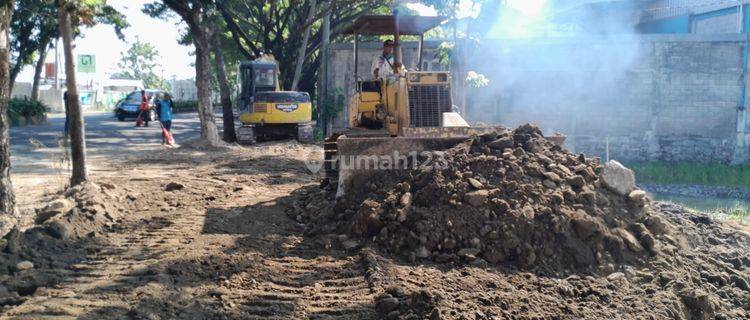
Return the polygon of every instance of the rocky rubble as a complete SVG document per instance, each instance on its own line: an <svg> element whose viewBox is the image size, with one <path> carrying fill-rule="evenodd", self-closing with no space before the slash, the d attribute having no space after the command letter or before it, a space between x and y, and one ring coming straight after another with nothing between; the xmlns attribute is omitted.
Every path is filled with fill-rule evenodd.
<svg viewBox="0 0 750 320"><path fill-rule="evenodd" d="M437 320L442 319L440 312L435 306L441 298L426 291L420 291L409 294L402 289L397 287L391 287L375 299L375 309L378 313L381 319L395 320L396 319L424 319Z"/></svg>
<svg viewBox="0 0 750 320"><path fill-rule="evenodd" d="M669 230L668 223L658 216L650 213L645 193L635 187L633 172L615 161L601 165L598 159L573 154L546 139L537 127L528 124L513 130L475 137L449 150L435 152L435 157L445 157L445 168L421 168L416 170L377 175L365 191L336 201L329 196L311 196L298 201L292 214L299 220L309 222L308 227L311 233L344 233L373 241L391 253L402 255L412 260L429 259L440 262L467 262L481 264L511 264L524 268L547 268L551 270L582 268L635 261L659 254L661 244Z"/></svg>

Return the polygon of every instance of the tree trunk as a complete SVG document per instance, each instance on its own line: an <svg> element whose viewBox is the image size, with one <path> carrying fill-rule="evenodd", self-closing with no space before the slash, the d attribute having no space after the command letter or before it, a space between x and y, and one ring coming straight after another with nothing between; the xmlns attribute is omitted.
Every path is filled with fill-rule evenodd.
<svg viewBox="0 0 750 320"><path fill-rule="evenodd" d="M40 78L43 69L44 69L47 53L48 42L44 42L39 49L39 58L36 64L35 68L32 88L31 93L31 101L39 101L39 88L41 80Z"/></svg>
<svg viewBox="0 0 750 320"><path fill-rule="evenodd" d="M313 19L317 2L316 0L311 0L310 6L307 18L305 22L306 26L305 28L305 32L298 54L296 67L292 84L292 91L297 91L298 87L298 83L301 75L302 69L306 56L306 51L309 38L310 31L312 27L312 19Z"/></svg>
<svg viewBox="0 0 750 320"><path fill-rule="evenodd" d="M211 75L210 58L209 29L204 25L203 18L205 7L203 1L195 1L161 0L165 5L180 15L187 25L195 47L195 55L196 83L198 103L198 112L201 128L201 139L211 146L218 145L219 141L218 131L215 120L211 98L211 92L210 83Z"/></svg>
<svg viewBox="0 0 750 320"><path fill-rule="evenodd" d="M208 31L202 25L201 21L199 20L191 24L191 32L196 50L195 55L196 81L199 117L201 125L201 139L205 140L209 145L217 145L219 141L218 133L212 104L210 82L211 75L210 58L210 49L208 35Z"/></svg>
<svg viewBox="0 0 750 320"><path fill-rule="evenodd" d="M8 41L9 27L12 15L13 1L7 1L0 9L0 214L14 215L14 197L12 185L10 177L10 168L9 121L7 114L8 102L10 97L9 82L9 58Z"/></svg>
<svg viewBox="0 0 750 320"><path fill-rule="evenodd" d="M219 86L223 115L223 140L227 142L236 142L236 137L234 123L234 118L231 97L231 88L227 76L219 35L216 31L212 36L212 48L214 55L214 59L216 66L216 76Z"/></svg>
<svg viewBox="0 0 750 320"><path fill-rule="evenodd" d="M76 82L76 75L74 65L72 43L72 31L70 19L70 14L68 10L67 1L60 0L59 19L60 33L62 37L65 61L67 100L69 107L69 129L71 144L72 175L70 182L71 187L81 184L87 180L86 162L85 130Z"/></svg>

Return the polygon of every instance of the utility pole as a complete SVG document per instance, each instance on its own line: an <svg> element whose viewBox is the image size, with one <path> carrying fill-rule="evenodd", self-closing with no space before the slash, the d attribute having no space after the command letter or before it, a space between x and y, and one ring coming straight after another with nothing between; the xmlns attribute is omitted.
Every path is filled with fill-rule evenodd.
<svg viewBox="0 0 750 320"><path fill-rule="evenodd" d="M292 84L291 91L297 91L298 85L301 75L302 69L306 56L306 51L309 38L310 31L312 28L312 23L317 3L317 0L311 0L308 15L305 21L306 26L305 31L302 42L300 46L297 59L297 63Z"/></svg>
<svg viewBox="0 0 750 320"><path fill-rule="evenodd" d="M318 101L319 111L317 116L321 126L324 138L327 136L328 115L323 105L328 99L328 70L330 34L330 15L331 5L330 0L326 0L324 4L324 12L322 28L321 55L322 53L321 68L319 72L318 89L319 89L318 96Z"/></svg>
<svg viewBox="0 0 750 320"><path fill-rule="evenodd" d="M55 58L54 62L55 82L55 89L58 90L60 89L59 72L59 50L58 52L59 44L59 38L58 36L55 40Z"/></svg>

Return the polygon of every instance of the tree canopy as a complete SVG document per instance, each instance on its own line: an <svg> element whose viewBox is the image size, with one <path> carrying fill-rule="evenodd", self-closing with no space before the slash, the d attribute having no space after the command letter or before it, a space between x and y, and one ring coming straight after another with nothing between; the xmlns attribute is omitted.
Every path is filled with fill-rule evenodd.
<svg viewBox="0 0 750 320"><path fill-rule="evenodd" d="M24 66L33 63L35 54L42 50L46 50L52 39L59 37L58 22L58 7L56 1L48 0L17 0L11 23L11 31L10 42L12 66L10 71L11 85ZM108 4L106 0L79 0L70 2L75 6L71 18L74 37L79 36L83 27L90 27L99 23L112 25L119 38L124 39L123 30L129 26L125 16Z"/></svg>
<svg viewBox="0 0 750 320"><path fill-rule="evenodd" d="M261 1L251 2L236 0L218 2L217 9L225 21L236 49L240 51L245 59L254 59L264 54L272 54L279 63L283 87L291 88L297 57L297 49L302 43L307 15L311 0L281 1ZM299 87L303 91L313 92L321 57L319 51L322 41L321 20L326 12L330 13L331 40L342 37L342 30L362 14L386 14L390 12L391 0L370 0L360 1L332 0L330 1L321 1L315 9L309 41L305 50L306 56Z"/></svg>
<svg viewBox="0 0 750 320"><path fill-rule="evenodd" d="M139 80L143 80L144 86L148 88L168 89L168 83L158 74L159 68L158 58L161 56L158 51L152 44L142 41L139 37L134 41L126 51L122 52L118 66L119 70L117 74L112 75L113 78Z"/></svg>

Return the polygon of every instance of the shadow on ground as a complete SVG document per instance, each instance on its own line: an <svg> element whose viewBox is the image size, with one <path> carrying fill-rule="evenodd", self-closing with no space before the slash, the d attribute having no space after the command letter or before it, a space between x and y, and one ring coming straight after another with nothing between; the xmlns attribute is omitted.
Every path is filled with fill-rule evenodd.
<svg viewBox="0 0 750 320"><path fill-rule="evenodd" d="M125 317L133 319L172 318L195 319L376 319L372 304L373 299L366 275L367 265L358 252L349 252L327 248L322 244L303 236L303 227L287 217L285 211L295 198L293 194L247 206L207 209L201 235L212 237L234 236L233 244L208 255L155 263L136 270L109 286L96 288L88 293L105 292L120 292L136 301L130 307L97 309L80 319L96 319ZM161 228L170 226L168 220L155 222L145 228ZM158 259L158 250L150 258Z"/></svg>

